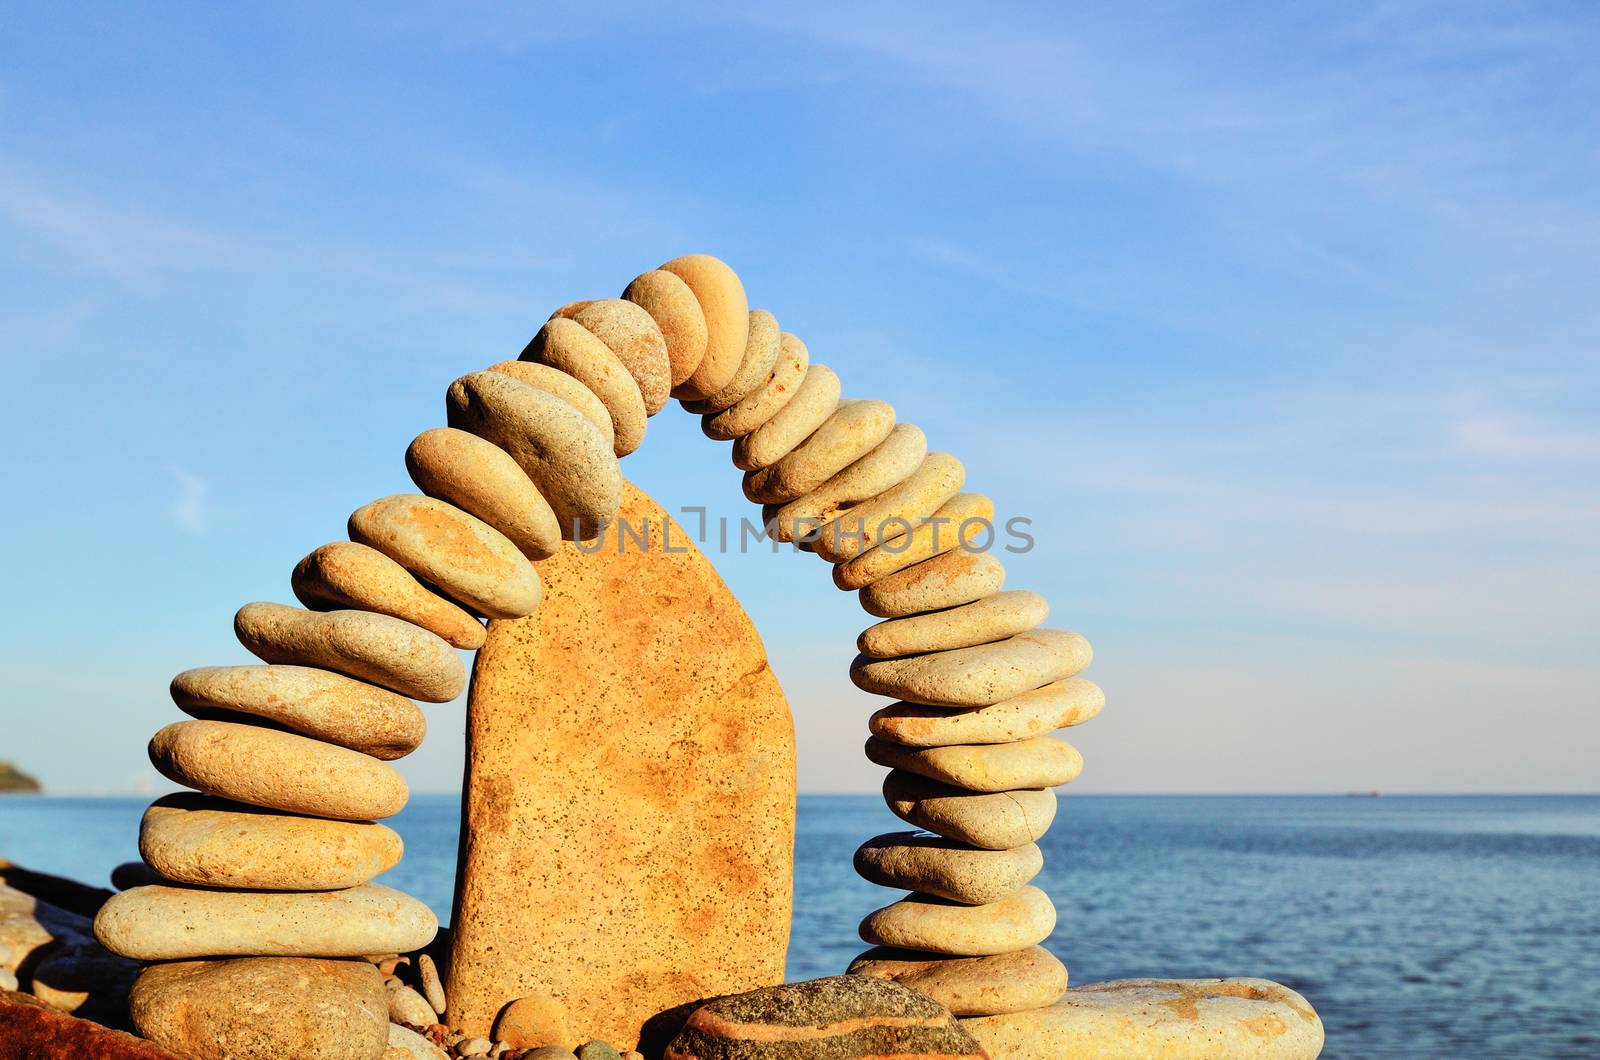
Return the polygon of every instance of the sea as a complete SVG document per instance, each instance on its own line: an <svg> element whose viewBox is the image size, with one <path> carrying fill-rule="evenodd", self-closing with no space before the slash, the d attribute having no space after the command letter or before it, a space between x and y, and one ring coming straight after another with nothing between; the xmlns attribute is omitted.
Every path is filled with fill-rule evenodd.
<svg viewBox="0 0 1600 1060"><path fill-rule="evenodd" d="M1073 983L1132 977L1260 976L1283 982L1307 996L1326 1022L1328 1058L1492 1058L1600 1057L1600 796L1082 796L1064 796L1055 825L1044 840L1045 867L1036 883L1052 894L1060 923L1047 945L1067 963ZM861 916L896 895L861 881L850 868L854 847L872 835L906 828L874 796L812 795L799 798L795 912L788 965L791 980L837 974L862 947L854 930ZM0 799L0 856L30 867L104 885L111 867L135 857L135 835L145 799L8 796ZM457 797L420 795L392 822L404 836L408 855L382 881L420 897L448 921L459 814Z"/></svg>

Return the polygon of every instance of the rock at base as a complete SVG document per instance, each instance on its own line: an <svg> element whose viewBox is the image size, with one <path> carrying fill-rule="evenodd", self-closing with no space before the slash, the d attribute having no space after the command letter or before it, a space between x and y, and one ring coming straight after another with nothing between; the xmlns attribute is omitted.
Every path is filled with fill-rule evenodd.
<svg viewBox="0 0 1600 1060"><path fill-rule="evenodd" d="M751 621L688 534L646 495L629 485L617 522L582 551L570 543L537 565L547 593L538 611L525 619L494 621L476 663L468 713L468 760L447 1023L469 1035L487 1035L502 1006L536 993L563 1005L580 1033L631 1048L652 1016L683 1003L782 982L791 910L795 785L793 723Z"/></svg>
<svg viewBox="0 0 1600 1060"><path fill-rule="evenodd" d="M68 1015L23 994L0 990L0 1056L22 1060L169 1060L181 1060L174 1053L122 1031L112 1030L95 1023Z"/></svg>
<svg viewBox="0 0 1600 1060"><path fill-rule="evenodd" d="M780 1055L788 1060L849 1060L853 1058L914 1057L918 1060L978 1060L986 1054L944 1006L900 984L868 977L845 975L771 987L710 1002L694 1011L664 1054L663 1060L762 1060Z"/></svg>
<svg viewBox="0 0 1600 1060"><path fill-rule="evenodd" d="M377 1060L388 1046L389 1028L384 980L376 967L366 961L266 957L151 965L141 975L130 994L129 1007L136 1029L151 1041L196 1060L248 1060L293 1057L297 1060Z"/></svg>
<svg viewBox="0 0 1600 1060"><path fill-rule="evenodd" d="M1325 1036L1320 1019L1302 996L1282 985L1260 978L1108 981L1070 989L1056 1005L1032 1011L961 1020L962 1025L994 1056L1014 1060L1054 1060L1069 1056L1092 1056L1100 1060L1146 1060L1153 1057L1181 1057L1185 1060L1311 1060L1320 1054Z"/></svg>

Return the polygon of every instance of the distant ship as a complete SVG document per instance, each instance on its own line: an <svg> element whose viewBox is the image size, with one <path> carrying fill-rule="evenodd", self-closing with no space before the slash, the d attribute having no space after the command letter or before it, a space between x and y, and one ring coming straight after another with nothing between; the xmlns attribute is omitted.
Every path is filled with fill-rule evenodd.
<svg viewBox="0 0 1600 1060"><path fill-rule="evenodd" d="M1368 798L1366 797L1374 798L1379 797L1383 794L1377 789L1362 791L1352 791L1346 792L1346 797Z"/></svg>
<svg viewBox="0 0 1600 1060"><path fill-rule="evenodd" d="M0 761L0 793L35 793L41 790L39 782L31 776L22 772L11 763L6 761Z"/></svg>

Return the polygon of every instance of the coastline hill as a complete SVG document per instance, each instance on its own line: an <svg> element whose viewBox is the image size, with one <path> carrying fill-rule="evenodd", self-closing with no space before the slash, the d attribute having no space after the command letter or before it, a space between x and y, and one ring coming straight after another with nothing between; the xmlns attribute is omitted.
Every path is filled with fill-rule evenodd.
<svg viewBox="0 0 1600 1060"><path fill-rule="evenodd" d="M16 768L12 763L5 761L0 761L0 793L15 792L37 792L41 790L39 782L34 778Z"/></svg>

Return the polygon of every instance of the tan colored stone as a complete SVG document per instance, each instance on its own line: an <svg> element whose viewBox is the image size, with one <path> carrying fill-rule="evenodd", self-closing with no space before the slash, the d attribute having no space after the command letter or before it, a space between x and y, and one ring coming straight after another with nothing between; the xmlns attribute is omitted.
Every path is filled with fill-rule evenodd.
<svg viewBox="0 0 1600 1060"><path fill-rule="evenodd" d="M899 617L966 604L998 592L1005 581L1005 571L999 560L988 552L975 553L954 550L923 561L863 588L858 596L863 608L871 615L882 618Z"/></svg>
<svg viewBox="0 0 1600 1060"><path fill-rule="evenodd" d="M765 424L792 400L807 375L809 368L809 353L804 343L790 333L784 332L780 334L780 351L771 375L765 383L722 412L706 416L702 421L702 432L713 440L736 439L752 433Z"/></svg>
<svg viewBox="0 0 1600 1060"><path fill-rule="evenodd" d="M719 392L731 382L742 362L749 328L749 308L744 287L734 270L717 258L704 254L689 254L662 264L661 270L678 276L690 288L701 308L707 330L707 351L691 377L674 387L673 396L693 400L703 399Z"/></svg>
<svg viewBox="0 0 1600 1060"><path fill-rule="evenodd" d="M854 866L859 875L877 885L929 894L968 904L987 904L1010 896L1037 875L1043 865L1043 856L1036 843L1005 850L986 850L941 837L914 832L900 832L879 836L864 843L855 853Z"/></svg>
<svg viewBox="0 0 1600 1060"><path fill-rule="evenodd" d="M427 730L424 715L411 701L388 690L326 670L296 665L250 665L190 669L174 677L169 688L176 706L196 718L240 721L240 715L259 717L321 741L333 743L385 760L399 759L419 746Z"/></svg>
<svg viewBox="0 0 1600 1060"><path fill-rule="evenodd" d="M775 503L796 499L819 487L830 478L883 442L895 426L895 414L892 406L877 400L841 401L834 412L810 435L775 463L745 475L744 492L747 499L759 503Z"/></svg>
<svg viewBox="0 0 1600 1060"><path fill-rule="evenodd" d="M768 382L776 365L781 345L781 331L775 318L768 310L750 310L745 350L738 370L730 382L721 390L702 400L684 401L683 406L686 411L697 415L714 414L730 407Z"/></svg>
<svg viewBox="0 0 1600 1060"><path fill-rule="evenodd" d="M903 481L920 467L928 452L925 433L913 424L896 424L887 438L871 451L833 476L810 493L790 502L764 506L763 520L779 540L787 541L812 535L852 506L878 495Z"/></svg>
<svg viewBox="0 0 1600 1060"><path fill-rule="evenodd" d="M975 1016L1027 1011L1051 1005L1063 995L1069 983L1066 966L1042 946L984 957L939 956L907 950L878 947L860 954L850 965L847 973L893 980L937 1000L958 1016ZM1013 1055L1009 1053L994 1053L995 1057Z"/></svg>
<svg viewBox="0 0 1600 1060"><path fill-rule="evenodd" d="M335 890L362 884L399 863L404 848L399 834L380 824L276 813L203 795L177 794L161 798L145 811L141 824L139 843L143 861L169 881L199 886L267 890Z"/></svg>
<svg viewBox="0 0 1600 1060"><path fill-rule="evenodd" d="M877 764L914 773L967 790L983 792L1001 792L1024 788L1049 788L1071 783L1082 771L1082 755L1068 743L1049 737L1040 737L1007 744L914 748L886 741L874 736L867 739L866 756Z"/></svg>
<svg viewBox="0 0 1600 1060"><path fill-rule="evenodd" d="M840 382L838 376L825 365L812 363L791 399L769 419L754 431L735 440L731 456L736 467L748 471L764 468L780 460L818 429L839 406Z"/></svg>
<svg viewBox="0 0 1600 1060"><path fill-rule="evenodd" d="M633 378L640 391L647 415L653 416L666 404L671 386L671 364L666 341L661 330L647 311L633 302L619 298L594 300L562 307L555 315L572 318L603 341L616 355Z"/></svg>
<svg viewBox="0 0 1600 1060"><path fill-rule="evenodd" d="M985 550L993 544L993 517L996 510L991 499L982 494L963 492L950 497L926 520L906 534L887 540L834 568L833 577L836 586L846 590L862 588L925 560L958 548L971 552Z"/></svg>
<svg viewBox="0 0 1600 1060"><path fill-rule="evenodd" d="M345 820L370 820L391 816L404 806L409 795L405 781L393 767L358 752L291 733L230 722L195 720L170 723L153 736L149 745L150 760L160 772L174 782L210 794L255 806Z"/></svg>
<svg viewBox="0 0 1600 1060"><path fill-rule="evenodd" d="M576 1049L581 1040L572 1028L567 1007L547 995L533 994L514 1000L505 1006L494 1021L492 1035L495 1040L505 1042L515 1049L529 1049L552 1045L571 1050Z"/></svg>
<svg viewBox="0 0 1600 1060"><path fill-rule="evenodd" d="M407 1027L391 1023L388 1030L388 1047L378 1060L450 1060L449 1054L421 1035Z"/></svg>
<svg viewBox="0 0 1600 1060"><path fill-rule="evenodd" d="M693 291L679 276L665 270L654 270L637 276L623 292L622 298L640 306L651 316L662 334L668 351L670 370L670 388L675 389L691 377L706 357L708 342L708 327L704 313Z"/></svg>
<svg viewBox="0 0 1600 1060"><path fill-rule="evenodd" d="M874 713L868 723L873 736L910 747L937 747L959 745L1002 744L1044 736L1058 729L1079 724L1097 715L1104 705L1104 694L1096 684L1080 678L1072 678L1042 687L990 706L953 709L897 702Z"/></svg>
<svg viewBox="0 0 1600 1060"><path fill-rule="evenodd" d="M438 1019L437 1014L420 993L396 980L386 980L388 1012L391 1022L402 1024L410 1028L421 1030L434 1025Z"/></svg>
<svg viewBox="0 0 1600 1060"><path fill-rule="evenodd" d="M553 509L509 453L475 434L449 427L429 429L416 437L406 452L407 469L420 491L447 501L498 529L529 559L538 560L551 554L561 545L561 528Z"/></svg>
<svg viewBox="0 0 1600 1060"><path fill-rule="evenodd" d="M1036 628L1048 618L1049 606L1043 597L1024 589L993 595L972 603L941 611L883 621L865 630L858 638L857 645L862 653L877 658L888 658L975 646L1003 639Z"/></svg>
<svg viewBox="0 0 1600 1060"><path fill-rule="evenodd" d="M569 404L500 373L478 371L452 382L446 399L449 424L482 437L507 450L553 508L566 538L588 539L596 536L615 514L620 500L622 478L615 454L598 430Z"/></svg>
<svg viewBox="0 0 1600 1060"><path fill-rule="evenodd" d="M1057 1060L1062 1057L1092 1056L1100 1060L1148 1060L1153 1057L1192 1060L1312 1060L1321 1053L1325 1031L1316 1013L1304 997L1282 985L1259 978L1172 980L1121 980L1070 988L1058 1003L1047 1008L960 1021L993 1056L1016 1060Z"/></svg>
<svg viewBox="0 0 1600 1060"><path fill-rule="evenodd" d="M616 430L610 410L597 394L577 378L560 368L530 360L505 360L489 366L487 370L503 374L566 401L579 411L600 433L609 445L615 447ZM587 345L587 340L578 338L578 345Z"/></svg>
<svg viewBox="0 0 1600 1060"><path fill-rule="evenodd" d="M850 670L852 682L864 691L928 705L975 706L997 703L1043 685L1075 675L1089 665L1092 653L1087 641L1077 633L1040 628L989 644L894 659L880 660L859 654Z"/></svg>
<svg viewBox="0 0 1600 1060"><path fill-rule="evenodd" d="M636 450L645 436L648 416L641 390L620 358L600 339L574 320L558 317L548 320L520 355L520 360L549 366L571 375L595 394L608 411L614 434L613 445L615 456L622 457Z"/></svg>
<svg viewBox="0 0 1600 1060"><path fill-rule="evenodd" d="M1056 910L1047 893L1029 884L1004 899L984 905L969 905L916 893L868 915L860 924L861 939L871 944L955 955L984 956L1010 952L1039 944L1055 929Z"/></svg>
<svg viewBox="0 0 1600 1060"><path fill-rule="evenodd" d="M470 1035L486 1034L500 1009L513 999L539 993L567 1007L573 1026L622 1048L635 1044L643 1021L674 1005L781 980L790 919L795 782L792 721L748 617L680 525L671 524L672 552L662 550L667 513L630 485L621 515L631 527L650 526L647 546L616 547L620 523L592 555L569 546L540 566L549 592L541 609L528 619L494 623L477 662L469 707L465 831L448 989L450 1025Z"/></svg>
<svg viewBox="0 0 1600 1060"><path fill-rule="evenodd" d="M188 961L147 967L133 987L128 1006L135 1026L144 1037L195 1060L373 1060L386 1049L388 1025L382 980L376 969L362 961L267 957L216 961Z"/></svg>
<svg viewBox="0 0 1600 1060"><path fill-rule="evenodd" d="M359 957L371 953L412 951L428 944L438 930L437 920L424 904L389 887L370 883L332 892L269 892L216 890L159 886L137 887L112 896L94 919L95 936L111 951L139 960L183 960L217 955ZM379 1012L387 1012L379 977Z"/></svg>
<svg viewBox="0 0 1600 1060"><path fill-rule="evenodd" d="M883 792L886 803L897 816L919 828L984 849L1007 850L1037 841L1049 829L1058 807L1054 789L1021 790L999 793L975 793L900 770L893 770L884 779Z"/></svg>
<svg viewBox="0 0 1600 1060"><path fill-rule="evenodd" d="M352 610L317 613L275 603L258 602L245 605L235 614L235 634L245 648L265 662L328 669L377 684L410 697L432 702L447 702L461 693L466 681L465 668L452 648L434 633L390 616Z"/></svg>
<svg viewBox="0 0 1600 1060"><path fill-rule="evenodd" d="M400 494L377 499L356 510L347 521L351 539L380 551L422 579L472 609L491 618L513 618L532 613L540 599L541 585L532 565L510 540L485 522L441 500L416 494Z"/></svg>
<svg viewBox="0 0 1600 1060"><path fill-rule="evenodd" d="M300 561L291 575L291 586L297 598L310 610L364 610L389 615L425 628L458 649L476 650L487 636L481 622L446 599L425 589L405 568L377 549L356 542L335 542L319 547Z"/></svg>
<svg viewBox="0 0 1600 1060"><path fill-rule="evenodd" d="M909 533L933 516L961 488L965 474L964 465L950 454L936 452L928 455L919 469L902 482L881 494L861 503L822 527L815 540L815 553L829 562L840 563L854 558L883 542L893 541Z"/></svg>

